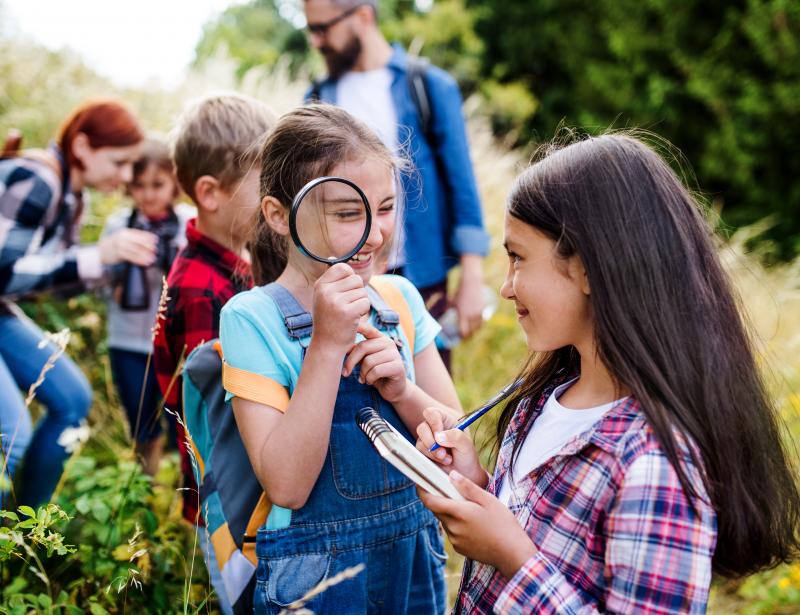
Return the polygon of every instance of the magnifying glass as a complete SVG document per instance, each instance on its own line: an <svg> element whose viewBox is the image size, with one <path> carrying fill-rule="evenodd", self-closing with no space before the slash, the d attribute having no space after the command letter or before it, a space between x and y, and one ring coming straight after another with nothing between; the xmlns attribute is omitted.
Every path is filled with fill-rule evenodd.
<svg viewBox="0 0 800 615"><path fill-rule="evenodd" d="M319 262L330 265L348 261L362 249L366 242L370 233L372 216L368 200L363 191L353 182L344 178L332 176L323 176L308 182L298 193L293 200L290 212L289 223L291 237L297 248L305 255Z"/></svg>

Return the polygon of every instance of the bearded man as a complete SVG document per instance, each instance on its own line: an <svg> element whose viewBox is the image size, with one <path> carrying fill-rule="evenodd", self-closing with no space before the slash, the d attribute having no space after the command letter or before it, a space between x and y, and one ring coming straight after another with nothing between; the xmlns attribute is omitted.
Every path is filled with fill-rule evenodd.
<svg viewBox="0 0 800 615"><path fill-rule="evenodd" d="M327 78L313 85L305 97L339 105L371 127L391 150L412 163L413 167L402 174L403 226L388 264L389 270L405 276L419 289L432 315L438 319L450 305L457 311L460 337L467 338L481 326L484 303L482 261L488 250L488 235L484 228L480 202L469 153L460 92L455 80L440 68L426 64L421 74L425 86L416 94L423 97L430 112L426 126L412 95L409 68L410 59L400 45L390 45L379 30L377 19L377 0L304 0L309 42L323 55L328 71ZM461 266L454 294L447 294L447 273L455 265ZM449 350L439 347L446 364L450 368Z"/></svg>

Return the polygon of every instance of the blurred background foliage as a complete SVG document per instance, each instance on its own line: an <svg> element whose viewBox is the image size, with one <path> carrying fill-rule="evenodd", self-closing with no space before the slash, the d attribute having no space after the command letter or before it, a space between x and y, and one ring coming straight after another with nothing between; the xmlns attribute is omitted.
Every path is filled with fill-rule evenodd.
<svg viewBox="0 0 800 615"><path fill-rule="evenodd" d="M484 0L382 1L381 24L388 36L455 74L466 96L471 149L494 250L485 264L488 285L498 289L506 268L501 249L503 205L508 188L538 142L551 138L561 123L593 132L613 127L641 126L673 141L694 168L696 183L720 213L721 256L739 288L777 407L785 419L794 451L800 436L800 162L793 145L800 140L800 4L795 0L736 0L716 2L649 0ZM72 519L55 514L4 524L35 553L42 548L29 536L40 530L58 532L75 552L40 555L42 569L31 567L32 556L18 545L6 561L0 548L0 613L63 612L115 613L137 608L145 612L213 612L216 604L194 547L194 533L181 521L175 457L168 458L154 482L140 474L135 464L124 418L111 381L105 338L105 303L89 294L64 300L45 294L23 308L44 330L72 329L69 352L90 379L96 397L91 415L92 439L70 461L55 501ZM74 54L53 52L6 35L0 0L0 136L12 127L22 129L27 145L45 145L69 110L89 96L118 95L129 101L152 132L167 133L187 100L221 89L233 89L258 97L281 112L300 102L310 76L320 76L324 67L306 45L299 0L256 0L231 7L206 26L191 73L172 89L122 89L93 73ZM454 377L464 408L476 407L513 378L527 352L511 306L504 301L490 323L455 353ZM742 580L715 582L709 613L800 613L800 564L793 564ZM106 215L121 203L122 198L94 196L83 231L85 241L95 241ZM489 462L491 422L488 418L475 434ZM460 558L453 553L447 577L454 592L460 576Z"/></svg>
<svg viewBox="0 0 800 615"><path fill-rule="evenodd" d="M384 33L454 74L467 96L477 95L481 111L490 118L494 133L523 148L550 137L561 122L599 133L609 127L647 127L673 142L693 164L699 185L712 197L725 222L733 227L750 224L768 213L778 213L780 220L765 236L774 242L765 257L784 259L800 252L800 158L795 150L800 140L800 3L795 0L687 0L678 4L664 0L441 0L430 3L396 0L381 2L380 17ZM226 48L242 76L251 67L289 65L292 74L319 73L322 67L296 26L302 24L297 0L256 0L230 8L207 27L197 50L197 65Z"/></svg>

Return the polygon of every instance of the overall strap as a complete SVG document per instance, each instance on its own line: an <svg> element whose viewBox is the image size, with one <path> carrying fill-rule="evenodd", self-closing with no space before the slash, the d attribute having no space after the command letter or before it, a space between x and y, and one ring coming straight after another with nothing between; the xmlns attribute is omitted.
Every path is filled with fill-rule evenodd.
<svg viewBox="0 0 800 615"><path fill-rule="evenodd" d="M405 334L409 344L411 352L413 356L415 345L415 325L413 315L410 310L408 303L399 288L398 288L382 276L373 276L370 281L370 285L385 302L390 305L397 315L399 319L399 325Z"/></svg>
<svg viewBox="0 0 800 615"><path fill-rule="evenodd" d="M310 337L313 329L311 314L304 309L293 295L286 288L274 282L263 287L263 291L275 301L282 315L289 336L297 340Z"/></svg>
<svg viewBox="0 0 800 615"><path fill-rule="evenodd" d="M402 342L398 331L402 328L400 314L389 306L377 290L370 285L366 285L366 289L372 306L376 313L379 328L384 330L393 341L401 348ZM412 379L412 374L411 367L405 357L401 352L407 375ZM413 343L407 333L407 338L409 339L411 355L413 356Z"/></svg>
<svg viewBox="0 0 800 615"><path fill-rule="evenodd" d="M367 285L366 288L371 305L376 312L379 325L383 328L388 328L397 327L400 323L399 315L395 310L391 309L378 292L371 285Z"/></svg>

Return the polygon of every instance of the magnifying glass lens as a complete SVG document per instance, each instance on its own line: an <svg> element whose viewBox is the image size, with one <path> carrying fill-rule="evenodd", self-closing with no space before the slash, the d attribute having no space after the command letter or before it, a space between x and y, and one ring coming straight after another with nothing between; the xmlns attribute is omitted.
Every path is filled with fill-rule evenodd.
<svg viewBox="0 0 800 615"><path fill-rule="evenodd" d="M316 259L331 263L341 262L349 258L362 247L370 223L366 200L350 183L336 179L332 179L316 185L306 192L301 201L296 205L294 221L299 242L306 253Z"/></svg>

